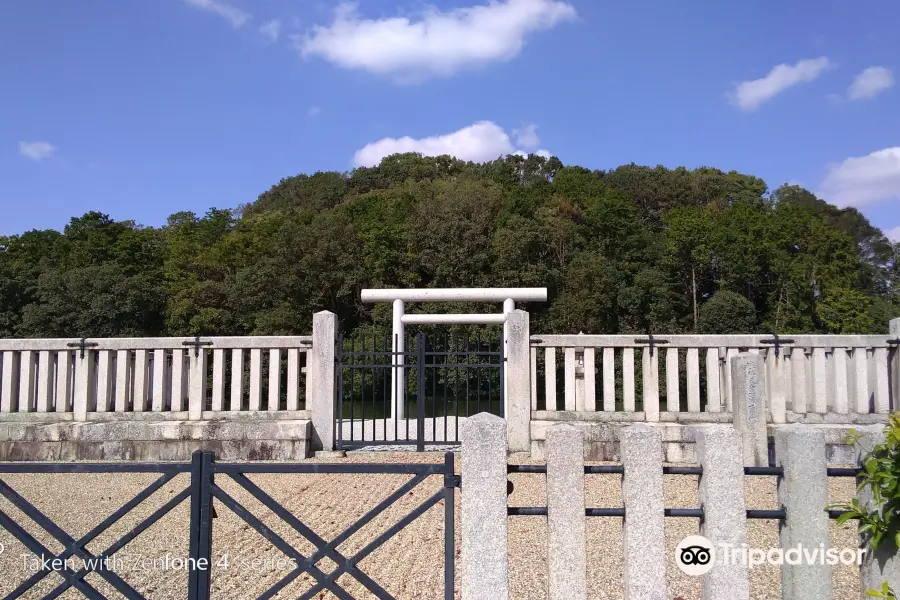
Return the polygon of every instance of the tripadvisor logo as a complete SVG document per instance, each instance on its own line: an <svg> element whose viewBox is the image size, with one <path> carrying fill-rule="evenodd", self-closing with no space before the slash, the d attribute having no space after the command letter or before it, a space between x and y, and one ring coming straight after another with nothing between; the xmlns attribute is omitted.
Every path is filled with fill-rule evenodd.
<svg viewBox="0 0 900 600"><path fill-rule="evenodd" d="M692 535L682 539L675 549L675 561L678 567L685 573L692 576L699 576L705 574L711 570L715 563L715 554L713 543L705 537L697 535Z"/></svg>

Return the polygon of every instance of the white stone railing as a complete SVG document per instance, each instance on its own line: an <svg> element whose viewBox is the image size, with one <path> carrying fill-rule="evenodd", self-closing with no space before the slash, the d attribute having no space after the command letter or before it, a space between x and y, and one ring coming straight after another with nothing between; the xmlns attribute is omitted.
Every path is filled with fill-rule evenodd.
<svg viewBox="0 0 900 600"><path fill-rule="evenodd" d="M24 339L0 340L0 420L103 420L125 415L137 419L140 413L149 413L148 418L206 419L253 414L297 411L306 407L309 383L305 375L307 354L312 348L312 336L259 336L255 337L146 338Z"/></svg>
<svg viewBox="0 0 900 600"><path fill-rule="evenodd" d="M891 392L892 368L895 385L900 376L896 336L783 335L776 354L773 335L657 335L652 351L646 335L536 335L531 337L531 388L532 410L590 412L601 411L634 413L648 421L659 421L661 412L675 413L732 412L729 359L742 351L763 354L766 364L766 397L771 421L780 424L809 413L878 414L899 408L896 390Z"/></svg>

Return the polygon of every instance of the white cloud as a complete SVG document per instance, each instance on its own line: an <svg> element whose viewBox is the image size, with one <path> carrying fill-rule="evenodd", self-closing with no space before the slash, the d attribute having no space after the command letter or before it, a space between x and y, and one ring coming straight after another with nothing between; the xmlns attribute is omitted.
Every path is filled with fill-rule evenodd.
<svg viewBox="0 0 900 600"><path fill-rule="evenodd" d="M900 226L898 226L884 232L886 237L890 240L895 243L900 243Z"/></svg>
<svg viewBox="0 0 900 600"><path fill-rule="evenodd" d="M392 75L402 80L417 81L432 75L449 76L467 68L474 68L491 62L509 60L519 55L528 35L537 31L551 28L561 22L574 19L577 11L563 0L490 0L488 4L442 11L430 6L414 18L401 17L366 19L359 16L356 3L342 2L335 11L334 20L330 26L315 26L309 34L297 37L295 41L303 56L318 56L343 68L363 70L382 75Z"/></svg>
<svg viewBox="0 0 900 600"><path fill-rule="evenodd" d="M274 19L262 24L259 28L259 32L271 42L274 43L279 39L281 28L281 23L278 19Z"/></svg>
<svg viewBox="0 0 900 600"><path fill-rule="evenodd" d="M838 164L831 166L818 195L823 198L841 207L853 206L858 207L870 206L892 200L900 200L900 146L883 149L861 157L851 157Z"/></svg>
<svg viewBox="0 0 900 600"><path fill-rule="evenodd" d="M320 114L322 109L318 106L314 105L309 108L307 114L310 117L314 117Z"/></svg>
<svg viewBox="0 0 900 600"><path fill-rule="evenodd" d="M780 93L799 84L811 82L832 66L827 56L820 58L800 60L795 65L783 64L776 65L764 78L743 82L737 85L730 95L730 99L733 104L742 110L749 111L756 109L760 104L773 98Z"/></svg>
<svg viewBox="0 0 900 600"><path fill-rule="evenodd" d="M217 0L184 0L187 4L196 8L211 12L225 19L236 29L242 27L246 22L250 20L251 15L233 6Z"/></svg>
<svg viewBox="0 0 900 600"><path fill-rule="evenodd" d="M375 166L386 156L397 153L416 152L428 156L450 155L462 160L477 162L488 162L508 154L519 154L525 156L525 152L515 144L503 128L490 121L481 121L451 133L417 139L411 137L393 138L384 138L367 145L355 153L354 162L355 166ZM551 155L548 150L540 150L535 153L548 159Z"/></svg>
<svg viewBox="0 0 900 600"><path fill-rule="evenodd" d="M533 124L529 124L523 130L515 129L513 131L513 136L517 146L526 149L531 149L536 148L540 145L540 140L536 132L537 126Z"/></svg>
<svg viewBox="0 0 900 600"><path fill-rule="evenodd" d="M56 149L53 145L45 141L35 141L33 142L19 141L19 150L22 155L34 161L40 161L49 158L55 153Z"/></svg>
<svg viewBox="0 0 900 600"><path fill-rule="evenodd" d="M879 66L873 66L865 69L855 77L847 92L847 97L851 100L866 99L874 97L884 90L891 88L894 84L894 80L893 75L890 69Z"/></svg>

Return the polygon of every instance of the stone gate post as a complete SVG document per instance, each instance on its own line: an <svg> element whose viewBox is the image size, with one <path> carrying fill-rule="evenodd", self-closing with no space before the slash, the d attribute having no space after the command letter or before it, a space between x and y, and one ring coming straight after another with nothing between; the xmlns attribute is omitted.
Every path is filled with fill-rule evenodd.
<svg viewBox="0 0 900 600"><path fill-rule="evenodd" d="M530 452L531 438L530 434L531 404L530 336L529 315L526 311L514 310L507 315L506 326L508 355L506 388L507 402L508 452Z"/></svg>
<svg viewBox="0 0 900 600"><path fill-rule="evenodd" d="M462 545L461 552L462 600L507 600L509 596L508 572L507 505L507 428L504 419L488 413L480 413L465 420L461 428L461 537Z"/></svg>
<svg viewBox="0 0 900 600"><path fill-rule="evenodd" d="M307 409L312 411L312 419L313 430L311 444L313 450L334 450L335 377L335 348L338 330L336 315L329 311L322 311L314 314L313 327L313 345L308 354L307 373L311 398L307 398Z"/></svg>

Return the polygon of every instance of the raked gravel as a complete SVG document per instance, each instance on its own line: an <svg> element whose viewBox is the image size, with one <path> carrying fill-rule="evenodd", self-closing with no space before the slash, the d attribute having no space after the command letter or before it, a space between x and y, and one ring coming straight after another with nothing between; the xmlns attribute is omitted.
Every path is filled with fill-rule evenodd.
<svg viewBox="0 0 900 600"><path fill-rule="evenodd" d="M409 478L398 475L269 474L249 477L325 539L331 539ZM1 476L4 481L77 539L158 477L152 474L25 474ZM359 567L397 598L443 599L443 501L363 560ZM285 555L217 500L213 532L213 599L238 600L256 598L293 568ZM182 558L188 554L188 506L186 501L120 551L121 560L111 566L115 572L149 599L186 599L187 573L165 557ZM510 596L518 600L547 598L546 518L535 515L509 518ZM618 518L588 518L587 525L589 598L622 599L622 520ZM432 476L337 548L346 556L356 552L442 486L441 476ZM183 473L87 546L96 555L187 486L189 477ZM29 576L34 564L22 556L32 556L10 533L0 528L0 541L6 549L0 556L0 596L5 596ZM314 547L227 477L219 474L216 483L307 557ZM586 477L586 505L594 507L621 506L619 475L590 475ZM515 489L508 502L514 506L546 506L545 477L539 474L511 474ZM698 507L697 477L666 475L665 496L667 507ZM751 570L751 597L756 600L781 599L778 567L759 567ZM777 508L774 477L747 477L745 485L748 508ZM441 453L353 453L341 462L442 462ZM699 599L699 580L682 574L671 559L668 566L669 598ZM832 571L836 600L858 599L858 573L855 567L839 566ZM55 554L62 546L7 501L0 498L0 508ZM750 546L761 548L778 547L778 526L776 521L754 520L749 523ZM698 519L666 518L666 538L671 553L681 538L699 531ZM832 478L829 483L831 500L849 500L855 491L852 478ZM856 548L856 535L853 526L837 528L832 524L832 547ZM296 598L314 583L308 573L284 588L275 598ZM339 581L354 598L373 598L356 580L344 574ZM56 574L48 576L24 598L39 598L62 581ZM96 573L85 580L109 598L123 597ZM336 565L326 558L318 564L326 573ZM81 593L70 588L61 598L84 598ZM459 492L457 496L457 565L459 554ZM316 598L334 598L325 591Z"/></svg>

